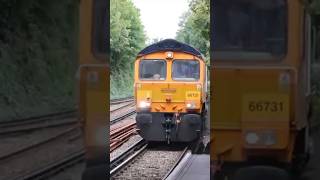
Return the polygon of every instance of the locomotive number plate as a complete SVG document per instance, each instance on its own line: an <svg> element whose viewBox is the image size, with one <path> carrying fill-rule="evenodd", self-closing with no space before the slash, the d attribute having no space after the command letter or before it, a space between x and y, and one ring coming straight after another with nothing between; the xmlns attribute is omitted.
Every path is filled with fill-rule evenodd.
<svg viewBox="0 0 320 180"><path fill-rule="evenodd" d="M263 112L261 111L270 112L283 112L284 110L283 106L284 102L280 101L250 101L248 104L248 110L252 112Z"/></svg>
<svg viewBox="0 0 320 180"><path fill-rule="evenodd" d="M200 92L194 91L187 91L186 94L186 99L190 99L188 100L193 99L199 99L200 97Z"/></svg>
<svg viewBox="0 0 320 180"><path fill-rule="evenodd" d="M252 117L270 117L281 118L288 117L289 115L289 96L284 94L249 94L251 95L247 95L243 96L242 111L242 113L245 118Z"/></svg>

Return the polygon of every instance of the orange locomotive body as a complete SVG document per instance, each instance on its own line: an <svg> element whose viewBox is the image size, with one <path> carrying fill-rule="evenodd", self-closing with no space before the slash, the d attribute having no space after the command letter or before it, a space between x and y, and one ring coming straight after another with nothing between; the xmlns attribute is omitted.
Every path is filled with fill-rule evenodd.
<svg viewBox="0 0 320 180"><path fill-rule="evenodd" d="M80 0L80 11L79 52L79 66L78 70L79 76L79 117L81 122L84 135L84 139L86 167L82 178L83 180L92 179L106 179L106 169L107 165L106 158L106 152L109 146L108 130L109 123L108 119L109 115L107 108L109 96L109 73L110 71L107 60L107 51L109 48L107 42L108 38L106 33L108 26L107 20L109 19L107 12L108 5L108 1L102 0Z"/></svg>
<svg viewBox="0 0 320 180"><path fill-rule="evenodd" d="M246 1L238 0L231 1L215 0L214 25L215 38L212 45L213 49L213 62L211 74L212 81L211 108L211 158L216 164L217 169L228 170L228 167L239 167L243 165L268 165L272 164L285 165L296 169L306 164L312 145L310 140L308 119L310 91L310 19L299 0L250 0ZM265 167L260 170L253 168L256 173L266 171Z"/></svg>
<svg viewBox="0 0 320 180"><path fill-rule="evenodd" d="M135 62L135 83L134 81L137 113L136 120L139 134L145 139L149 141L186 142L196 140L202 130L206 106L207 75L205 63L200 53L192 47L174 40L168 39L149 46L140 52Z"/></svg>

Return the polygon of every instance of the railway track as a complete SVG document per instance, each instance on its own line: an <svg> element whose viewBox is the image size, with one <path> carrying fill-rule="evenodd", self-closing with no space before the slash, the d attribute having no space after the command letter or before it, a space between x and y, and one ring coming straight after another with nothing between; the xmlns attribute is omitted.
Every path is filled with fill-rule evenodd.
<svg viewBox="0 0 320 180"><path fill-rule="evenodd" d="M112 106L111 104L110 109L110 114L111 112L110 120L110 124L112 125L125 119L135 114L136 112L134 106L133 97L126 97L128 98L123 98L114 100L116 105ZM111 108L115 106L117 107L113 108Z"/></svg>
<svg viewBox="0 0 320 180"><path fill-rule="evenodd" d="M136 122L133 120L127 119L132 116L137 112L133 109L130 110L130 109L119 115L117 116L115 116L110 122L111 127L110 128L110 152L111 152L120 146L128 140L132 135L136 134Z"/></svg>
<svg viewBox="0 0 320 180"><path fill-rule="evenodd" d="M64 170L69 167L84 161L85 150L78 150L80 151L73 152L62 158L46 165L38 169L35 169L34 171L21 175L20 176L13 179L14 180L24 180L43 179L48 178L57 173Z"/></svg>
<svg viewBox="0 0 320 180"><path fill-rule="evenodd" d="M144 150L147 146L147 144L145 140L141 139L141 140L136 142L136 143L131 146L121 154L115 158L110 162L110 175L112 176L128 163L129 161L135 157Z"/></svg>
<svg viewBox="0 0 320 180"><path fill-rule="evenodd" d="M80 142L81 134L79 126L74 126L76 127L67 128L44 139L39 140L19 148L13 151L9 151L5 153L1 153L0 160L0 171L6 172L1 175L6 179L33 179L41 177L48 177L53 173L55 173L66 168L83 160L84 158L84 150L82 149L74 148L74 146L72 142L76 141ZM6 167L17 168L19 172L12 174L2 169L8 168ZM25 163L30 165L23 166L19 168L17 165L21 164ZM52 157L49 158L45 156L48 152ZM54 150L56 148L60 149L60 151ZM34 157L35 153L38 156ZM30 163L30 158L33 160ZM58 158L52 158L54 157L60 157Z"/></svg>
<svg viewBox="0 0 320 180"><path fill-rule="evenodd" d="M113 105L118 107L113 108L113 106L110 107L110 113L113 113L120 110L134 106L134 102L125 102L127 103L123 103L123 105L121 105L122 103L119 105Z"/></svg>
<svg viewBox="0 0 320 180"><path fill-rule="evenodd" d="M130 104L127 103L123 105L116 109L121 112L111 112L112 116L110 123L110 152L111 152L129 140L132 135L136 134L136 122L128 117L133 116L136 112L134 107L133 106L133 102L128 103ZM126 109L124 108L129 107Z"/></svg>
<svg viewBox="0 0 320 180"><path fill-rule="evenodd" d="M134 106L133 97L118 99L115 102L119 104L110 105L110 110L111 114L110 119L110 153L113 153L113 151L117 149L115 153L116 154L117 154L127 147L132 143L134 143L136 139L135 138L131 139L135 134L136 136L136 122L132 119L136 112ZM121 145L125 144L124 146ZM120 150L118 150L119 147Z"/></svg>
<svg viewBox="0 0 320 180"><path fill-rule="evenodd" d="M7 134L24 132L31 131L43 128L63 126L72 124L76 124L78 122L77 115L77 111L78 110L75 109L71 110L55 113L48 114L34 117L29 117L27 118L8 121L4 121L0 122L0 135L3 135ZM112 112L114 112L125 108L126 107L132 106L133 97L125 97L127 98L122 98L111 100L111 104L116 104L127 103L112 110ZM134 114L134 112L130 111L123 116L119 116L111 120L113 124L127 117Z"/></svg>
<svg viewBox="0 0 320 180"><path fill-rule="evenodd" d="M83 160L84 158L84 150L68 150L74 146L73 142L78 142L75 144L80 144L81 135L80 126L78 123L77 114L77 110L71 110L62 112L49 114L12 121L0 122L0 134L5 142L12 142L8 144L9 148L4 148L0 153L0 169L1 175L0 179L40 179L47 177ZM54 154L60 158L51 160L51 157L46 159L46 155ZM7 170L11 168L10 167L16 171L15 174ZM60 148L63 150L52 150L55 148ZM32 133L25 134L25 132L29 132L32 131ZM25 163L30 165L21 166ZM15 135L13 136L2 136L4 135Z"/></svg>
<svg viewBox="0 0 320 180"><path fill-rule="evenodd" d="M44 128L53 127L63 126L72 124L76 124L78 121L76 117L77 115L77 111L75 110L69 110L71 111L67 111L56 113L50 114L34 117L27 118L18 120L1 122L0 125L0 135L25 132Z"/></svg>
<svg viewBox="0 0 320 180"><path fill-rule="evenodd" d="M128 140L132 135L136 134L136 124L134 121L132 122L125 123L121 126L117 127L110 130L110 152L111 152L120 146Z"/></svg>
<svg viewBox="0 0 320 180"><path fill-rule="evenodd" d="M165 179L172 171L180 161L187 151L188 147L159 147L161 148L149 146L144 140L139 141L113 160L111 161L110 166L110 179L114 180L139 179Z"/></svg>
<svg viewBox="0 0 320 180"><path fill-rule="evenodd" d="M15 133L35 130L43 128L52 127L62 126L72 124L76 124L74 123L78 122L77 118L77 111L78 110L75 109L71 110L55 113L48 114L34 117L29 117L27 118L8 121L4 121L0 122L0 135L12 133ZM131 102L133 101L133 97L125 97L127 98L122 98L111 100L111 104L119 104L127 102ZM112 111L116 111L132 105L131 103L128 103L115 109ZM115 122L119 121L123 118L126 118L123 116L124 117L118 116L120 117L114 118ZM133 114L133 112L131 112L125 115L128 115Z"/></svg>
<svg viewBox="0 0 320 180"><path fill-rule="evenodd" d="M128 97L123 98L111 99L110 101L110 105L114 105L126 102L130 102L134 100L133 96Z"/></svg>
<svg viewBox="0 0 320 180"><path fill-rule="evenodd" d="M9 151L5 153L1 153L3 154L0 156L0 161L6 160L10 158L23 153L29 150L35 149L39 147L39 146L46 145L46 144L64 137L71 133L72 133L77 130L78 130L79 127L73 127L64 130L57 134L55 134L43 140L39 141L37 141L28 145L29 146L22 147L17 150L13 151ZM78 134L76 134L76 137L80 137L80 135Z"/></svg>
<svg viewBox="0 0 320 180"><path fill-rule="evenodd" d="M8 121L4 121L0 122L0 135L12 133L15 133L35 130L43 128L52 127L62 126L72 124L76 124L74 123L78 122L77 118L77 110L75 109L73 110L65 111L61 112L48 114L39 116L20 119ZM110 101L116 104L120 104L126 102L130 102L123 105L112 110L111 113L125 108L125 107L129 107L132 106L133 97L130 97L126 98L117 99ZM118 116L112 120L114 123L120 121L125 118L135 113L134 111L130 111L123 115Z"/></svg>
<svg viewBox="0 0 320 180"><path fill-rule="evenodd" d="M125 119L137 113L136 112L133 108L132 110L127 111L124 113L114 117L111 119L110 124L112 125Z"/></svg>

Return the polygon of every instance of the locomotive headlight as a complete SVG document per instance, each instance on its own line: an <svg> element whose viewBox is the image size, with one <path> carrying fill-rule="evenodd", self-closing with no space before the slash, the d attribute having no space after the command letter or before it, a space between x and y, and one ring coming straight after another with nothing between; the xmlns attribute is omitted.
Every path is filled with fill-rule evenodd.
<svg viewBox="0 0 320 180"><path fill-rule="evenodd" d="M245 134L245 140L248 145L256 145L271 146L275 144L276 144L276 136L275 132L271 131L264 131L260 132L249 132Z"/></svg>
<svg viewBox="0 0 320 180"><path fill-rule="evenodd" d="M276 136L274 132L270 131L271 132L264 132L263 134L263 138L262 143L265 145L270 146L276 144Z"/></svg>
<svg viewBox="0 0 320 180"><path fill-rule="evenodd" d="M196 108L196 104L193 102L187 102L186 104L186 108L189 109L195 109Z"/></svg>
<svg viewBox="0 0 320 180"><path fill-rule="evenodd" d="M258 134L253 132L250 132L246 134L245 139L247 143L251 145L256 144L257 144L260 138L259 138Z"/></svg>
<svg viewBox="0 0 320 180"><path fill-rule="evenodd" d="M166 52L166 55L167 59L172 59L173 57L173 52Z"/></svg>
<svg viewBox="0 0 320 180"><path fill-rule="evenodd" d="M146 108L149 108L151 105L151 103L146 101L140 101L139 106L139 108L144 108L142 109Z"/></svg>

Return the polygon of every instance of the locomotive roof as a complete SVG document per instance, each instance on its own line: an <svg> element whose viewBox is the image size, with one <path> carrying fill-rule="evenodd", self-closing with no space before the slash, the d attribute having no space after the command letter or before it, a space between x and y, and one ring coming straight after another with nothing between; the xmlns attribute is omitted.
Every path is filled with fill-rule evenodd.
<svg viewBox="0 0 320 180"><path fill-rule="evenodd" d="M194 48L189 45L185 44L173 39L166 39L164 40L163 40L148 46L142 50L138 53L138 56L141 56L149 54L156 52L163 51L171 51L182 52L194 55L199 57L202 58L202 56L200 52Z"/></svg>

